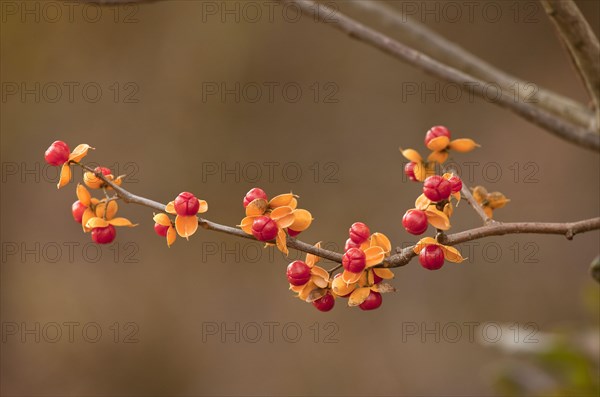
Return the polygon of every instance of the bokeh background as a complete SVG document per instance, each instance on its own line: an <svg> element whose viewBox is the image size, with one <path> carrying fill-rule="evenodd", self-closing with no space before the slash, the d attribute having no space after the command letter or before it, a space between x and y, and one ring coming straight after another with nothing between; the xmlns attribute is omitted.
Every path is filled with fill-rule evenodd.
<svg viewBox="0 0 600 397"><path fill-rule="evenodd" d="M399 145L424 151L423 135L432 125L448 125L455 137L471 137L483 146L472 153L454 156L467 183L503 192L513 201L496 215L502 221L567 221L599 216L599 155L569 144L491 103L465 96L455 101L447 85L340 33L306 16L297 22L274 5L272 20L263 4L258 18L241 2L174 1L103 8L76 6L71 10L61 2L2 2L1 38L1 240L1 394L6 395L420 395L593 394L598 388L599 289L588 273L589 264L598 253L598 232L579 235L571 242L559 236L514 235L487 239L461 249L470 260L429 273L415 261L396 271L396 293L384 296L384 305L373 313L349 308L339 299L333 311L324 314L292 297L284 275L290 259L250 241L201 230L187 242L180 238L171 249L153 232L152 209L122 204L119 212L140 226L118 230L117 242L98 251L70 216L75 184L56 191L57 170L44 164L43 151L56 139L95 146L86 160L129 175L124 187L164 203L187 190L210 202L207 219L234 226L243 218L242 197L251 187L260 186L270 195L293 191L316 219L301 239L341 248L351 223L362 220L400 246L415 240L401 228L401 218L419 193L419 186L404 179ZM540 6L535 2L499 1L502 16L493 23L476 7L472 20L466 13L455 22L444 16L443 3L413 3L435 10L419 20L508 72L586 103L587 97ZM479 226L479 218L465 205L458 206L452 228L457 231ZM578 4L598 34L600 2L586 1ZM339 8L377 27L379 22L338 1ZM501 340L490 343L498 326L505 326ZM419 86L417 95L407 95L407 83ZM475 323L474 339L469 337L468 323ZM533 343L522 343L534 329Z"/></svg>

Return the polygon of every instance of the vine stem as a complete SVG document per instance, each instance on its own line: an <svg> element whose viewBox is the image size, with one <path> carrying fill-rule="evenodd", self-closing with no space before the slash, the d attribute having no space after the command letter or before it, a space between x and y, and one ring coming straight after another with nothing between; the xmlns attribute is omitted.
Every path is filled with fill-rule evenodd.
<svg viewBox="0 0 600 397"><path fill-rule="evenodd" d="M577 234L600 229L600 216L576 222L560 223L525 222L509 223L496 222L477 228L448 235L442 234L440 243L447 245L454 245L486 237L525 233L534 234L554 234L563 235L570 240ZM105 177L101 172L97 172L89 166L76 162L72 162L87 171L91 172L114 190L118 197L126 203L138 204L161 212L165 212L166 205L130 192ZM288 247L300 251L313 254L338 263L342 263L342 254L337 252L323 249L288 236L286 243ZM258 241L254 236L247 234L241 229L213 222L203 218L199 218L198 222L200 226L207 230L215 231L251 240ZM380 266L388 268L400 267L409 263L411 259L417 255L413 250L414 245L403 249L397 247L397 253L385 259ZM336 271L340 266L336 266L328 272Z"/></svg>

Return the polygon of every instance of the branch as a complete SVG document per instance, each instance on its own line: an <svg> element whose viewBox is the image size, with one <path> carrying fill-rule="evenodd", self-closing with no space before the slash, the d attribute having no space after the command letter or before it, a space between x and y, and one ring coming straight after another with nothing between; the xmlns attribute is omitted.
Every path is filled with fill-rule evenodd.
<svg viewBox="0 0 600 397"><path fill-rule="evenodd" d="M447 245L453 245L485 237L515 233L563 234L570 240L576 234L600 228L600 217L572 223L501 223L495 222L490 225L449 235L442 235L440 243ZM80 163L73 162L87 171L91 172L114 190L118 197L127 203L133 203L148 207L164 213L166 205L134 194L121 187L105 177L101 172L97 172L90 167ZM336 252L323 249L288 236L286 243L288 247L304 252L313 254L338 263L342 263L342 254ZM259 241L238 228L222 225L199 217L199 225L205 229L245 238L250 240ZM382 262L383 267L398 267L406 265L416 254L412 250L413 246L404 249L400 249L398 253L387 258ZM336 267L329 271L332 272L339 267Z"/></svg>
<svg viewBox="0 0 600 397"><path fill-rule="evenodd" d="M406 44L414 46L441 62L487 82L496 82L507 92L515 91L520 101L527 101L531 93L527 88L532 84L521 80L495 67L448 39L389 5L378 1L370 0L357 0L344 3L381 18L384 24L391 26L402 35L402 39ZM593 112L583 105L574 100L537 86L538 90L535 94L535 105L582 127L593 128L594 124L594 117Z"/></svg>
<svg viewBox="0 0 600 397"><path fill-rule="evenodd" d="M444 241L439 241L445 245L454 245L486 237L510 234L551 234L564 235L567 239L571 240L575 234L583 233L589 231L600 229L600 217L598 217L571 223L548 223L532 222L504 223L496 222L493 224L453 234L447 235ZM406 265L411 259L417 255L413 250L414 246L401 249L397 249L398 253L392 256L384 263L384 267L398 267Z"/></svg>
<svg viewBox="0 0 600 397"><path fill-rule="evenodd" d="M467 185L463 183L461 190L461 194L468 203L475 211L480 217L485 225L495 222L497 222L488 217L483 208L475 199L472 194Z"/></svg>
<svg viewBox="0 0 600 397"><path fill-rule="evenodd" d="M586 88L593 102L597 118L600 114L600 46L598 39L578 8L572 0L540 0L550 20L553 24L561 40L565 45L572 61Z"/></svg>
<svg viewBox="0 0 600 397"><path fill-rule="evenodd" d="M310 0L280 0L297 6L304 12L310 13L314 18L347 34L351 37L369 44L382 51L411 64L434 76L460 85L482 98L486 98L486 82L480 80L463 72L447 66L437 61L354 20L325 6ZM511 96L501 91L497 100L497 104L509 109L537 125L551 132L561 138L591 150L600 151L600 135L588 130L574 125L548 112L530 104L514 100Z"/></svg>

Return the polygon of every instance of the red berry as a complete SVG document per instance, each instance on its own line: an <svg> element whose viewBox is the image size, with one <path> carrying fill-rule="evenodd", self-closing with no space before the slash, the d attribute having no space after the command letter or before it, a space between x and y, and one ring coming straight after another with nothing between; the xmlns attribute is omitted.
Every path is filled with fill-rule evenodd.
<svg viewBox="0 0 600 397"><path fill-rule="evenodd" d="M380 307L382 303L382 297L380 293L371 290L369 295L364 302L359 305L359 307L363 310L372 310L376 309Z"/></svg>
<svg viewBox="0 0 600 397"><path fill-rule="evenodd" d="M174 201L174 205L176 213L182 216L187 216L196 215L198 211L200 205L199 201L192 193L186 192L181 192Z"/></svg>
<svg viewBox="0 0 600 397"><path fill-rule="evenodd" d="M342 263L343 267L348 271L355 273L358 273L365 269L366 263L366 257L365 252L358 248L350 248L344 253Z"/></svg>
<svg viewBox="0 0 600 397"><path fill-rule="evenodd" d="M360 244L368 239L370 235L370 231L368 226L361 222L357 222L352 224L351 228L349 230L350 239L356 243Z"/></svg>
<svg viewBox="0 0 600 397"><path fill-rule="evenodd" d="M382 279L384 278L379 277L376 273L373 273L374 279L374 284L378 284L379 283L384 280Z"/></svg>
<svg viewBox="0 0 600 397"><path fill-rule="evenodd" d="M116 235L116 230L113 225L109 225L106 227L99 227L91 229L91 236L93 241L99 244L106 244L110 243L115 239Z"/></svg>
<svg viewBox="0 0 600 397"><path fill-rule="evenodd" d="M101 173L106 176L111 174L111 170L109 168L97 166L94 170L97 173L101 172Z"/></svg>
<svg viewBox="0 0 600 397"><path fill-rule="evenodd" d="M298 260L293 262L288 265L286 273L287 277L289 283L295 286L305 285L311 278L311 270L309 266L303 261Z"/></svg>
<svg viewBox="0 0 600 397"><path fill-rule="evenodd" d="M264 241L268 241L273 240L276 236L278 232L278 226L274 220L267 216L260 216L253 221L252 228L252 233L257 240Z"/></svg>
<svg viewBox="0 0 600 397"><path fill-rule="evenodd" d="M79 223L82 223L82 218L83 214L88 207L87 207L78 200L72 204L72 214L75 221Z"/></svg>
<svg viewBox="0 0 600 397"><path fill-rule="evenodd" d="M414 162L410 162L405 165L404 170L405 175L412 181L417 181L417 177L416 179L414 168L418 164Z"/></svg>
<svg viewBox="0 0 600 397"><path fill-rule="evenodd" d="M70 150L68 146L65 142L61 141L56 141L52 143L45 153L45 161L49 164L53 166L60 166L67 162L70 154Z"/></svg>
<svg viewBox="0 0 600 397"><path fill-rule="evenodd" d="M419 255L419 260L422 266L427 269L431 270L435 270L439 269L443 266L444 262L444 255L443 251L441 247L437 245L426 245L421 251Z"/></svg>
<svg viewBox="0 0 600 397"><path fill-rule="evenodd" d="M408 232L414 235L418 235L422 234L427 230L428 226L427 217L424 211L416 209L409 209L405 214L402 219L402 224L406 230Z"/></svg>
<svg viewBox="0 0 600 397"><path fill-rule="evenodd" d="M292 237L295 237L301 233L300 231L295 231L291 229L288 228L287 231L288 231L288 235Z"/></svg>
<svg viewBox="0 0 600 397"><path fill-rule="evenodd" d="M333 297L329 291L324 296L312 302L314 306L315 307L319 310L323 312L325 312L329 311L334 307L335 301L334 297Z"/></svg>
<svg viewBox="0 0 600 397"><path fill-rule="evenodd" d="M266 194L262 189L258 188L254 188L249 191L248 191L243 200L243 204L244 208L251 202L256 199L261 199L268 200Z"/></svg>
<svg viewBox="0 0 600 397"><path fill-rule="evenodd" d="M349 237L346 241L344 249L344 252L348 251L351 248L360 248L360 246L361 244L356 243L350 238Z"/></svg>
<svg viewBox="0 0 600 397"><path fill-rule="evenodd" d="M442 126L435 126L428 130L425 137L425 145L427 146L429 142L435 138L442 136L446 136L450 139L451 135L449 130L446 127Z"/></svg>
<svg viewBox="0 0 600 397"><path fill-rule="evenodd" d="M344 295L337 295L344 298L345 298L349 297L352 293L354 291L349 292L348 294ZM339 277L343 275L340 273L339 273L334 276L334 280Z"/></svg>
<svg viewBox="0 0 600 397"><path fill-rule="evenodd" d="M462 182L459 176L454 175L448 179L451 185L451 192L454 193L459 192L462 188Z"/></svg>
<svg viewBox="0 0 600 397"><path fill-rule="evenodd" d="M157 223L155 223L154 228L155 231L159 236L166 237L169 227L170 226L164 226Z"/></svg>
<svg viewBox="0 0 600 397"><path fill-rule="evenodd" d="M449 181L438 175L434 175L425 179L423 186L423 192L428 199L434 202L438 202L446 199L450 196L451 192L451 185Z"/></svg>

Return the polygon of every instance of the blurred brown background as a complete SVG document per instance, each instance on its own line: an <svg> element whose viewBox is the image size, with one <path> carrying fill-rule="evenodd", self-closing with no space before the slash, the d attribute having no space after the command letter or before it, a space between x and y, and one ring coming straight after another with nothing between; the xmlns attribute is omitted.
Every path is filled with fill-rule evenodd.
<svg viewBox="0 0 600 397"><path fill-rule="evenodd" d="M342 300L327 314L293 298L283 274L289 260L255 243L201 230L188 242L180 238L171 249L153 232L152 210L122 203L119 212L140 225L135 229L118 229L117 243L97 251L70 216L75 184L56 191L56 170L44 165L43 152L53 140L89 144L97 148L85 160L131 174L127 189L165 203L186 189L209 201L208 219L234 226L243 216L242 197L251 187L260 186L270 195L291 191L301 196L300 204L311 211L316 221L301 237L305 241L343 245L350 224L361 219L399 245L416 240L401 228L401 217L418 194L419 186L403 179L400 145L424 152L423 135L432 125L447 125L456 137L471 137L483 146L475 152L452 157L462 165L465 181L505 193L513 201L496 216L505 221L571 221L599 215L599 155L565 143L507 111L479 99L447 101L446 85L412 68L307 17L295 22L274 5L272 21L263 2L253 2L263 14L257 17L243 2L176 1L98 9L76 5L72 10L61 2L2 2L1 50L2 259L1 268L1 391L2 395L497 395L507 393L498 385L501 372L519 367L520 354L508 354L497 342L487 346L469 339L464 323L488 323L538 327L537 337L558 332L571 336L590 329L597 345L599 290L588 274L588 265L598 253L598 232L578 236L571 242L559 236L505 236L466 247L470 260L428 273L416 261L396 271L396 294L384 296L384 305L374 313L348 308ZM443 3L412 3L435 11L421 21L506 71L584 102L588 99L540 6L535 2L492 1L502 14L495 23L480 12L490 1L454 22L444 16ZM454 216L453 229L459 231L480 225L475 213L461 204ZM598 32L600 2L587 1L577 3ZM442 329L455 322L463 332L454 344ZM437 91L439 99L422 92L406 95L407 83ZM238 83L240 102L221 88L234 89ZM583 350L597 361L593 343ZM272 341L268 336L268 322L276 323ZM343 1L338 8L359 17ZM544 380L542 391L561 379ZM298 327L302 333L295 344L290 340ZM72 339L68 336L69 322L75 323ZM442 340L422 332L431 328ZM298 86L302 92L297 101L292 100ZM254 322L263 329L256 338ZM524 383L540 380L526 375ZM416 335L406 332L416 323ZM263 95L254 101L257 86ZM96 329L103 333L94 344Z"/></svg>

